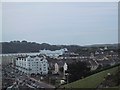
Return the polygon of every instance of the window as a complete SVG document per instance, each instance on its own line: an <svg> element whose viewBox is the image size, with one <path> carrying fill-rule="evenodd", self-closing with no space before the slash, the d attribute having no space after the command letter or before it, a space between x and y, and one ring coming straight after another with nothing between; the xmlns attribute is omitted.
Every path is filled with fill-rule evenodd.
<svg viewBox="0 0 120 90"><path fill-rule="evenodd" d="M43 69L43 71L46 71L46 69Z"/></svg>

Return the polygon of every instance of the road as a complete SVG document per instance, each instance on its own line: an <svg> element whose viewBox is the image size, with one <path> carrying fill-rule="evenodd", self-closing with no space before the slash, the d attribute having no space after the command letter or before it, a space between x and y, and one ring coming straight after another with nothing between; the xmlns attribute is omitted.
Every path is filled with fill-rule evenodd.
<svg viewBox="0 0 120 90"><path fill-rule="evenodd" d="M19 84L17 85L22 85L23 83L30 88L56 88L53 86L48 84L37 80L27 75L20 72L17 73L16 70L11 67L7 67L9 68L6 68L6 72L9 76L11 79L11 76L15 78L15 81Z"/></svg>
<svg viewBox="0 0 120 90"><path fill-rule="evenodd" d="M29 77L29 79L30 79L36 82L35 83L35 84L42 87L49 88L56 88L54 86L47 84L43 82L37 80L33 78Z"/></svg>

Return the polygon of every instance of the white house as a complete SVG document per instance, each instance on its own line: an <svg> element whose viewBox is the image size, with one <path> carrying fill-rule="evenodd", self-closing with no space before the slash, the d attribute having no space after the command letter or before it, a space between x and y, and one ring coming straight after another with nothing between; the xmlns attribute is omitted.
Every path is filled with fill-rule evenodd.
<svg viewBox="0 0 120 90"><path fill-rule="evenodd" d="M56 62L55 65L55 71L53 72L58 73L59 73L59 66Z"/></svg>
<svg viewBox="0 0 120 90"><path fill-rule="evenodd" d="M48 74L48 65L49 67L48 62L45 57L33 56L19 56L21 57L17 57L16 60L16 68L21 71L27 74Z"/></svg>
<svg viewBox="0 0 120 90"><path fill-rule="evenodd" d="M63 69L64 69L64 76L66 74L65 71L69 70L68 69L68 67L67 63L64 63Z"/></svg>

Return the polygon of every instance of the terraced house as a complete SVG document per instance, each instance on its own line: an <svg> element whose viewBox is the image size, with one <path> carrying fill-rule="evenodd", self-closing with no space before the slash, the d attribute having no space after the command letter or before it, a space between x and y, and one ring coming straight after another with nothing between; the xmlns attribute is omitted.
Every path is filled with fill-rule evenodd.
<svg viewBox="0 0 120 90"><path fill-rule="evenodd" d="M20 56L16 58L16 69L17 69L23 72L24 73L31 75L32 74L40 74L44 75L48 74L48 66L49 68L48 62L45 57L41 56Z"/></svg>

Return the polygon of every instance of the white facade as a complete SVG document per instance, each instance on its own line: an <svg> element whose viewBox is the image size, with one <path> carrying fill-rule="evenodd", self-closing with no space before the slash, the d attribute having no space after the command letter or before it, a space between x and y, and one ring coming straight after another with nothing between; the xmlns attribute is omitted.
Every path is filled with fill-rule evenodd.
<svg viewBox="0 0 120 90"><path fill-rule="evenodd" d="M63 55L67 50L68 52L67 48L63 48L65 49L55 50L56 51L47 50L43 49L45 50L40 50L40 54L43 54L50 57L58 57L59 55Z"/></svg>
<svg viewBox="0 0 120 90"><path fill-rule="evenodd" d="M31 56L25 56L23 57L18 57L16 60L16 68L21 71L27 74L48 74L48 65L49 67L48 62L45 57Z"/></svg>
<svg viewBox="0 0 120 90"><path fill-rule="evenodd" d="M55 63L55 73L59 73L59 67L57 63Z"/></svg>
<svg viewBox="0 0 120 90"><path fill-rule="evenodd" d="M65 72L68 68L68 66L66 62L63 67L64 69Z"/></svg>
<svg viewBox="0 0 120 90"><path fill-rule="evenodd" d="M66 77L64 76L69 74L65 72L68 70L68 66L67 63L64 63L63 69L64 71L63 70L64 78L63 76L64 80Z"/></svg>

